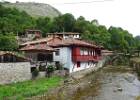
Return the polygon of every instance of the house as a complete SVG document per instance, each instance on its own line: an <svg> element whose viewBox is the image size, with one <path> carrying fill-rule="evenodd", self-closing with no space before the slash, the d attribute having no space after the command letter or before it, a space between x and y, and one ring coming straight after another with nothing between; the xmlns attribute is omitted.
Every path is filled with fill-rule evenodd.
<svg viewBox="0 0 140 100"><path fill-rule="evenodd" d="M30 61L26 58L21 56L18 56L16 53L7 51L0 51L0 63L14 62L25 62Z"/></svg>
<svg viewBox="0 0 140 100"><path fill-rule="evenodd" d="M25 56L30 59L31 63L31 72L33 72L38 66L39 71L46 71L46 66L52 64L53 60L53 53L55 50L51 47L49 46L45 43L38 43L40 44L36 43L38 44L29 44L21 48L20 50L25 52ZM32 42L28 42L26 43L30 43Z"/></svg>
<svg viewBox="0 0 140 100"><path fill-rule="evenodd" d="M60 63L66 68L68 69L70 73L73 72L85 69L91 67L95 67L95 66L97 63L101 58L101 49L100 47L90 43L86 42L82 40L73 39L67 38L69 39L58 39L57 38L53 39L54 40L48 42L47 44L51 46L56 49L56 52L53 53L53 58L55 62Z"/></svg>
<svg viewBox="0 0 140 100"><path fill-rule="evenodd" d="M65 39L69 38L73 38L78 39L80 38L80 33L72 32L63 32L59 33L47 33L46 35L49 37L56 36L54 37L58 36Z"/></svg>
<svg viewBox="0 0 140 100"><path fill-rule="evenodd" d="M41 31L39 30L33 30L30 29L26 30L24 34L20 36L17 37L19 44L25 43L25 42L34 40L38 39L42 37Z"/></svg>
<svg viewBox="0 0 140 100"><path fill-rule="evenodd" d="M26 30L26 37L32 40L33 39L37 38L41 38L42 37L41 32L40 30Z"/></svg>
<svg viewBox="0 0 140 100"><path fill-rule="evenodd" d="M53 59L53 53L51 53L55 51L54 50L53 48L48 46L44 43L40 44L34 44L28 45L20 49L20 50L25 52L25 56L31 60L36 61L47 61L52 62L53 61L52 57Z"/></svg>
<svg viewBox="0 0 140 100"><path fill-rule="evenodd" d="M22 44L22 46L35 45L41 45L45 44L50 47L56 50L53 53L53 61L57 64L63 65L64 68L68 69L70 73L73 72L85 69L90 67L94 67L101 58L101 49L103 49L99 46L86 42L85 41L72 38L68 38L66 39L59 37L47 37L49 38L45 38L34 41L29 42ZM25 53L29 51L27 50L26 50ZM21 49L22 51L22 48Z"/></svg>

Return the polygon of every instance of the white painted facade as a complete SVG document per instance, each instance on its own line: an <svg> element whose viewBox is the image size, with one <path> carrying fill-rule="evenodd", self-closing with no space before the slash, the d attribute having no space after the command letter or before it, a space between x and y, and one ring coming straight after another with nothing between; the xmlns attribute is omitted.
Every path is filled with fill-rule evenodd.
<svg viewBox="0 0 140 100"><path fill-rule="evenodd" d="M87 69L85 68L95 67L96 63L92 62L80 62L80 67L77 67L77 62L73 62L72 59L72 49L69 47L60 47L55 49L59 50L59 55L56 55L55 51L53 54L53 60L55 61L59 61L61 65L62 63L63 67L69 69L69 71L70 73L82 70Z"/></svg>
<svg viewBox="0 0 140 100"><path fill-rule="evenodd" d="M73 34L75 35L71 34L73 35L69 34L71 35L65 34L63 36L64 39L70 38L79 39L80 38L79 34Z"/></svg>
<svg viewBox="0 0 140 100"><path fill-rule="evenodd" d="M91 67L95 67L96 65L96 63L92 62L80 62L80 67L77 67L77 64L72 62L72 67L71 65L70 73L73 72L74 72L86 69Z"/></svg>
<svg viewBox="0 0 140 100"><path fill-rule="evenodd" d="M52 34L47 34L48 37L54 36L58 36L63 38L64 39L72 38L77 39L81 38L80 37L80 34L78 33L70 34L72 33L60 33L62 34L58 33L59 34L55 33L56 34L50 33Z"/></svg>

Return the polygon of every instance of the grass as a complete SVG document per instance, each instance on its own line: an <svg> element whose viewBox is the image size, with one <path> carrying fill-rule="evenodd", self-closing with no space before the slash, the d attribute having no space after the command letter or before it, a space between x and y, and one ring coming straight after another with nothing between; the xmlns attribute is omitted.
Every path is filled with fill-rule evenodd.
<svg viewBox="0 0 140 100"><path fill-rule="evenodd" d="M53 87L55 87L59 85L61 80L63 79L59 77L52 77L50 78L43 78L35 80L26 81L24 82L16 83L8 85L1 85L0 88L0 100L6 99L7 100L7 99L10 100L21 100L27 97L29 97L41 94L47 92L48 90L49 89Z"/></svg>

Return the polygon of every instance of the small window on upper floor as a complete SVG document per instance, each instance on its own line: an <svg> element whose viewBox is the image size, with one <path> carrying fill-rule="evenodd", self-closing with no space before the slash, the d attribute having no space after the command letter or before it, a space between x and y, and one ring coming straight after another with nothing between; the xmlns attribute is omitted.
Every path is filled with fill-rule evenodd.
<svg viewBox="0 0 140 100"><path fill-rule="evenodd" d="M58 56L60 55L60 50L58 48L55 52L55 55Z"/></svg>
<svg viewBox="0 0 140 100"><path fill-rule="evenodd" d="M80 50L80 55L84 55L84 49L82 47Z"/></svg>

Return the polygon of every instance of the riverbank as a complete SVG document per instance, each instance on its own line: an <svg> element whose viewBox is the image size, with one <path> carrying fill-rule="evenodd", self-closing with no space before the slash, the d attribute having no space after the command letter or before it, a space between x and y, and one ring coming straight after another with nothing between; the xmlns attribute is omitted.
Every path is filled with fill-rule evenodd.
<svg viewBox="0 0 140 100"><path fill-rule="evenodd" d="M133 69L127 66L107 66L97 71L93 71L89 74L86 74L85 77L74 79L71 77L64 79L65 78L56 77L34 80L21 83L17 83L9 85L0 86L0 97L5 97L5 99L11 100L15 99L16 100L24 100L22 99L29 100L139 100L140 94L140 82L137 77L136 73L133 70Z"/></svg>
<svg viewBox="0 0 140 100"><path fill-rule="evenodd" d="M136 73L132 70L134 69L127 67L129 66L107 66L95 72L93 72L80 79L74 80L70 78L64 81L64 82L61 86L54 89L49 90L49 93L47 93L43 96L38 97L38 99L35 98L37 97L30 98L30 100L35 100L33 99L40 100L137 100L135 99L139 98L140 92L140 83L137 78Z"/></svg>

